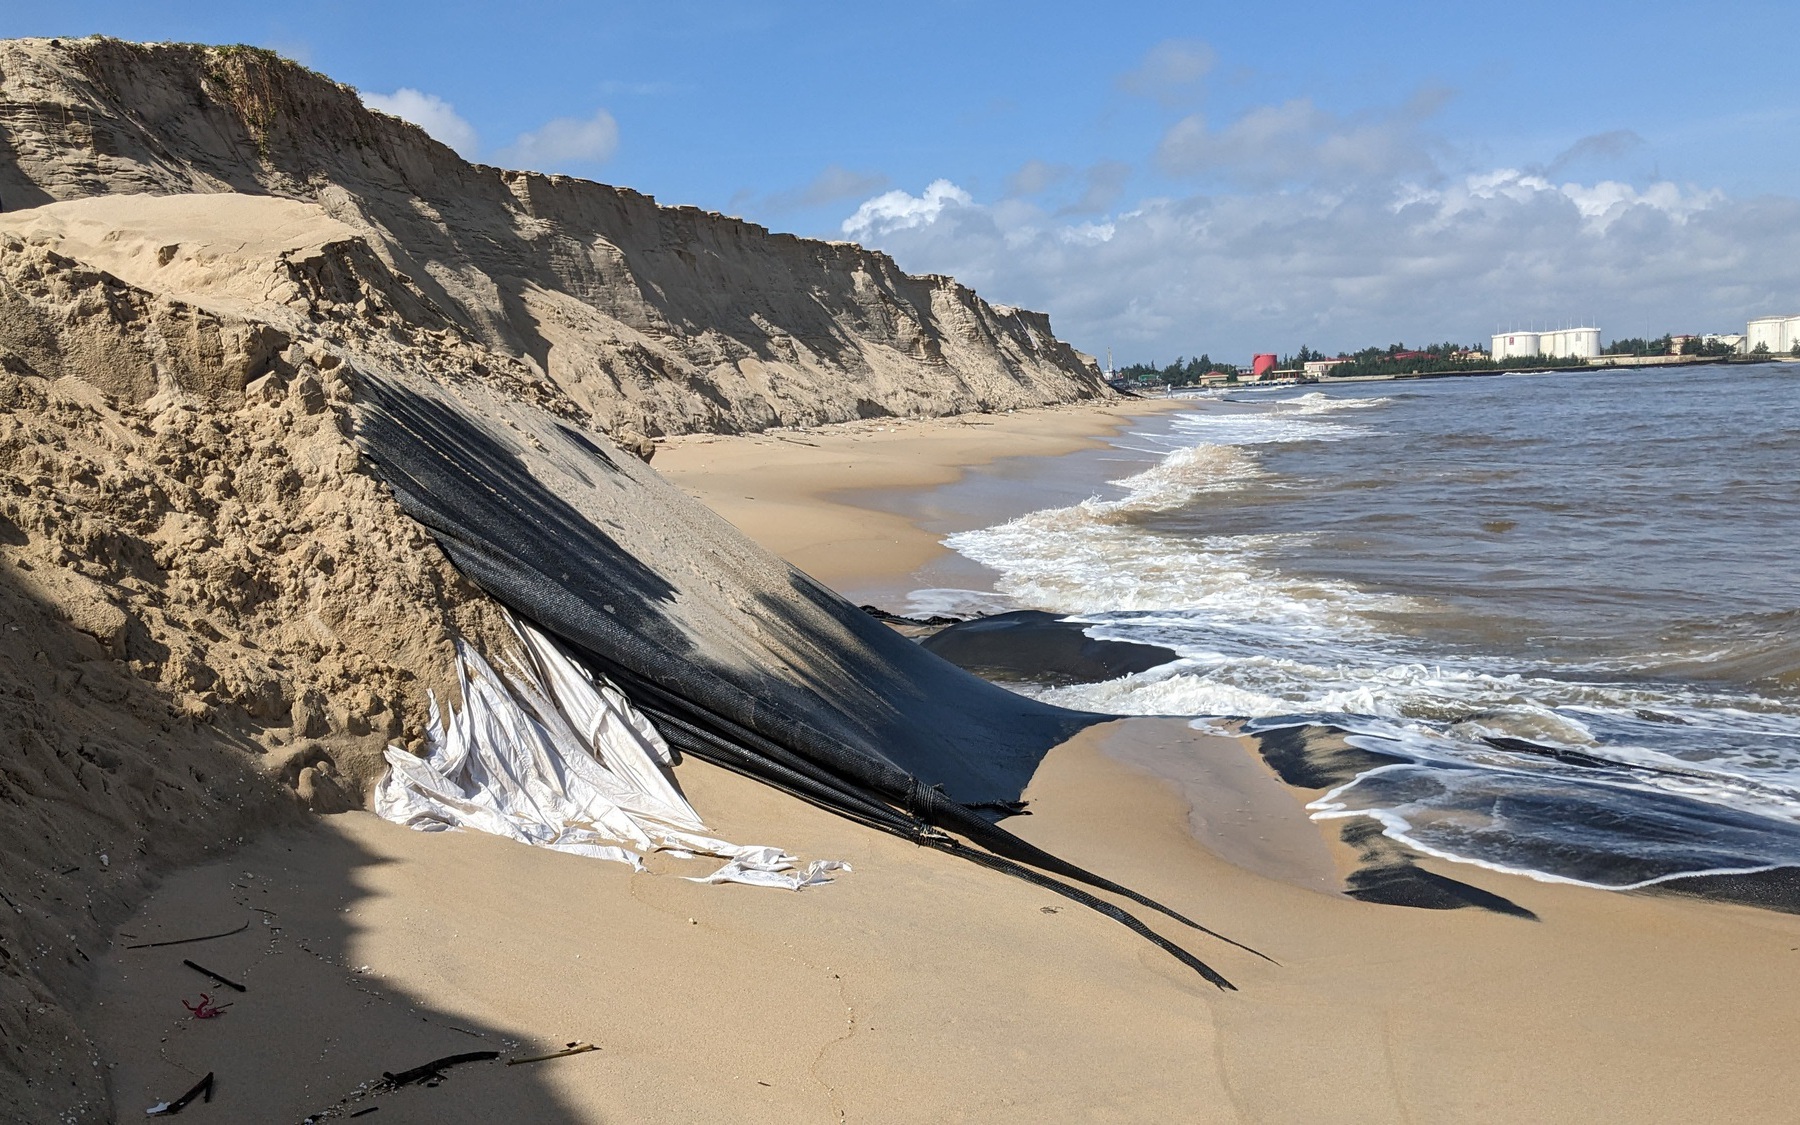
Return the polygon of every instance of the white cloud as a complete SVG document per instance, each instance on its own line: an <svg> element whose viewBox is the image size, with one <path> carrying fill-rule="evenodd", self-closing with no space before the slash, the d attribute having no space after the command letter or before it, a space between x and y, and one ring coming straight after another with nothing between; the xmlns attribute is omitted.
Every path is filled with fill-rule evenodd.
<svg viewBox="0 0 1800 1125"><path fill-rule="evenodd" d="M1062 227L1055 232L1064 242L1092 244L1110 241L1116 233L1117 228L1115 223L1109 222L1101 223L1085 222L1074 226Z"/></svg>
<svg viewBox="0 0 1800 1125"><path fill-rule="evenodd" d="M547 122L537 130L519 135L514 142L496 154L501 161L511 166L546 172L561 170L569 165L599 163L611 157L618 147L619 133L616 121L606 109L600 109L588 118L558 118Z"/></svg>
<svg viewBox="0 0 1800 1125"><path fill-rule="evenodd" d="M1026 162L1007 179L1007 192L1009 196L1026 196L1038 194L1067 179L1074 170L1068 166L1034 159Z"/></svg>
<svg viewBox="0 0 1800 1125"><path fill-rule="evenodd" d="M1598 230L1602 231L1635 208L1647 207L1661 212L1678 224L1685 224L1693 215L1725 202L1724 193L1717 191L1684 190L1674 183L1658 182L1640 191L1627 184L1614 181L1602 181L1590 187L1568 182L1559 189Z"/></svg>
<svg viewBox="0 0 1800 1125"><path fill-rule="evenodd" d="M1321 109L1306 97L1251 109L1221 129L1213 129L1203 115L1194 113L1176 122L1165 134L1156 151L1156 163L1166 174L1257 185L1297 182L1343 181L1394 176L1432 168L1435 143L1420 126L1443 103L1444 93L1425 90L1401 106L1344 116Z"/></svg>
<svg viewBox="0 0 1800 1125"><path fill-rule="evenodd" d="M1178 192L1127 202L1121 191L1149 170L1112 162L1079 169L1036 160L1017 170L1000 199L983 200L942 178L917 195L895 190L866 199L842 224L843 233L893 254L905 270L953 275L992 301L1047 311L1060 335L1092 354L1111 346L1122 358L1169 359L1178 354L1247 359L1254 351L1483 340L1501 324L1594 317L1607 338L1725 329L1760 315L1800 310L1800 198L1733 198L1720 191L1595 167L1630 157L1641 142L1621 129L1577 139L1546 165L1477 170L1429 126L1448 93L1427 88L1401 104L1345 113L1297 97L1215 122L1191 112L1169 126L1154 157ZM1159 73L1198 82L1205 69L1193 60L1187 70L1165 65Z"/></svg>
<svg viewBox="0 0 1800 1125"><path fill-rule="evenodd" d="M451 104L438 96L403 87L390 94L362 93L360 98L366 106L402 119L418 126L435 139L447 145L465 157L472 158L478 150L478 134L467 120L458 115Z"/></svg>
<svg viewBox="0 0 1800 1125"><path fill-rule="evenodd" d="M1169 39L1154 45L1135 68L1119 76L1116 84L1126 92L1153 99L1171 106L1196 99L1200 94L1202 81L1215 64L1215 53L1207 43L1193 39Z"/></svg>
<svg viewBox="0 0 1800 1125"><path fill-rule="evenodd" d="M1129 211L1071 226L1035 204L1015 199L980 204L944 180L918 197L894 191L864 203L844 229L891 253L910 271L953 274L991 300L1049 311L1059 335L1090 352L1113 345L1125 356L1162 359L1205 351L1227 358L1268 350L1486 338L1499 322L1593 315L1608 337L1726 328L1763 313L1800 310L1800 200L1768 197L1746 200L1664 182L1638 186L1611 181L1559 184L1514 170L1499 170L1422 188L1384 182L1263 192L1235 191L1142 201Z"/></svg>
<svg viewBox="0 0 1800 1125"><path fill-rule="evenodd" d="M1559 196L1573 205L1590 233L1604 233L1611 225L1641 207L1660 214L1679 226L1700 212L1727 202L1723 192L1686 188L1663 180L1640 189L1619 181L1602 181L1589 185L1572 182L1555 185L1542 176L1509 168L1467 177L1448 186L1435 189L1406 184L1398 191L1392 206L1395 211L1423 203L1436 211L1433 229L1440 229L1458 214L1480 205L1481 201L1501 199L1517 204L1526 204L1539 196Z"/></svg>
<svg viewBox="0 0 1800 1125"><path fill-rule="evenodd" d="M1058 214L1092 214L1106 212L1118 200L1133 172L1131 165L1116 161L1102 161L1092 166L1084 172L1085 188L1081 196L1060 209Z"/></svg>
<svg viewBox="0 0 1800 1125"><path fill-rule="evenodd" d="M929 184L921 195L915 197L900 189L890 191L863 202L854 213L841 224L842 232L854 239L864 240L931 225L948 209L971 207L973 201L970 194L946 179L938 179Z"/></svg>

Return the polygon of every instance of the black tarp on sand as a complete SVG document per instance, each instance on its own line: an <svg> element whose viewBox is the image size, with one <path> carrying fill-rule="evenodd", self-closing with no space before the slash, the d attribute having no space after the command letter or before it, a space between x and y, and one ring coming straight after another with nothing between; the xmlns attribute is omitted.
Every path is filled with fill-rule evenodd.
<svg viewBox="0 0 1800 1125"><path fill-rule="evenodd" d="M993 824L1013 810L1043 755L1078 731L1108 717L1047 706L994 686L930 654L762 549L640 463L541 411L471 384L450 387L366 373L360 377L357 440L406 512L429 528L460 570L497 600L529 619L615 682L679 750L770 783L846 816L1030 880L1114 917L1224 988L1226 980L1119 908L1044 873L1096 886L1200 927L1148 899L1035 848Z"/></svg>

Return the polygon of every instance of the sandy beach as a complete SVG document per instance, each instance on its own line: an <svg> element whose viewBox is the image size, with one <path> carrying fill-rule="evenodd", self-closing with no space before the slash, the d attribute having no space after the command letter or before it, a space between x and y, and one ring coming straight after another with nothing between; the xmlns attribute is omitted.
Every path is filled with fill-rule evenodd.
<svg viewBox="0 0 1800 1125"><path fill-rule="evenodd" d="M855 501L857 494L885 490L925 490L955 481L965 469L1010 457L1048 457L1102 445L1102 439L1127 428L1132 420L1182 408L1185 399L1116 399L1107 402L1015 412L922 419L885 418L810 429L739 436L685 435L662 443L653 464L663 476L719 513L763 546L834 588L902 579L945 551L936 538L899 515Z"/></svg>
<svg viewBox="0 0 1800 1125"><path fill-rule="evenodd" d="M215 1073L215 1100L188 1112L217 1120L320 1121L378 1109L374 1121L1259 1121L1765 1121L1785 1118L1800 1091L1789 1062L1800 1019L1782 988L1800 951L1800 917L1661 895L1601 893L1424 859L1420 867L1507 899L1521 911L1415 909L1356 901L1339 893L1359 856L1302 809L1313 794L1284 785L1245 739L1198 734L1179 721L1135 718L1096 727L1050 753L1027 793L1033 815L1008 822L1024 838L1156 897L1271 961L1160 919L1151 924L1229 977L1239 991L1219 991L1128 931L1047 891L859 826L690 757L675 772L683 790L719 836L852 863L834 883L797 893L686 882L706 865L655 857L647 874L469 833L419 834L356 811L265 836L230 858L171 876L97 961L88 1015L122 1121ZM931 488L998 457L1060 454L1096 443L1162 403L1122 402L1108 406L665 442L654 466L763 544L833 586L900 580L941 551L931 534L846 498L858 490ZM449 1068L441 1084L373 1092L380 1075L471 1050L500 1056ZM204 991L233 1005L219 1019L195 1020L183 1006ZM502 1064L578 1042L599 1050L516 1067ZM194 944L128 949L245 925L241 932ZM246 987L216 988L184 958Z"/></svg>
<svg viewBox="0 0 1800 1125"><path fill-rule="evenodd" d="M1660 261L1750 266L1732 255L1672 254L1654 224L1708 210L1688 231L1736 231L1725 194L1644 182L1542 191L1504 170L1479 208L1450 182L1430 200L1395 179L1271 186L1253 176L1180 200L1112 158L1020 165L973 114L1026 74L964 66L905 104L931 142L979 146L917 195L879 139L847 149L805 85L830 19L623 21L580 13L442 29L560 81L544 44L584 52L602 35L681 97L567 97L465 66L393 68L345 48L395 38L383 6L313 28L321 73L268 48L281 29L198 17L179 42L128 11L77 39L47 9L9 21L0 49L0 1113L0 1121L459 1122L1759 1122L1793 1119L1800 1016L1784 988L1800 955L1800 610L1786 566L1800 513L1788 488L1800 408L1778 369L1733 364L1304 389L1268 398L1241 386L1206 406L1114 394L1108 379L1159 353L1277 361L1301 341L1345 349L1440 307L1466 317L1509 292L1498 273L1457 269L1444 232L1532 247L1520 223L1653 247L1596 255L1641 295L1681 288ZM1156 159L1257 122L1256 96L1203 128L1184 106L1241 70L1224 41L1098 42L1069 23L1092 108L1168 114ZM762 153L819 158L699 161L688 130L644 123L695 109ZM1410 110L1396 136L1422 153L1471 149ZM1307 145L1374 112L1318 103ZM967 42L1016 46L1016 21L963 19ZM1625 120L1542 164L1632 137ZM1746 298L1738 277L1701 305L1718 318ZM1342 262L1387 255L1347 291ZM1010 51L1035 76L1054 53Z"/></svg>

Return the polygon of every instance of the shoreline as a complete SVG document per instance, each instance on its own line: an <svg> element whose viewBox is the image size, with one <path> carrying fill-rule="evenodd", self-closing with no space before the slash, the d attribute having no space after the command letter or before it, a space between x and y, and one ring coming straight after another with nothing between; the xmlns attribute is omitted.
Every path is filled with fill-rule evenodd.
<svg viewBox="0 0 1800 1125"><path fill-rule="evenodd" d="M660 442L652 468L770 550L834 589L901 579L948 552L935 536L901 514L854 502L860 493L903 490L923 492L956 482L969 470L1011 457L1053 457L1098 447L1136 421L1183 408L1185 399L1117 399L1103 402L1002 413L924 419L888 418L746 435L685 435Z"/></svg>
<svg viewBox="0 0 1800 1125"><path fill-rule="evenodd" d="M599 1051L521 1068L472 1063L444 1083L345 1104L423 1120L1045 1121L1095 1116L1126 1121L1769 1119L1800 1094L1786 1059L1800 1023L1779 992L1800 941L1800 917L1714 903L1553 885L1425 858L1417 867L1519 907L1520 913L1382 905L1337 893L1365 857L1304 814L1305 792L1287 786L1243 738L1199 734L1178 719L1125 719L1094 727L1052 751L1026 791L1034 815L1007 821L1021 837L1134 888L1275 959L1277 966L1148 914L1147 923L1216 967L1242 991L1222 994L1119 926L1043 890L851 823L692 758L675 771L682 788L718 835L851 862L855 871L800 894L685 882L695 867L653 856L651 874L468 833L418 834L358 812L253 842L243 853L170 877L103 958L92 1016L121 1118L183 1090L203 1068L259 1073L257 1088L221 1087L221 1103L251 1119L294 1119L332 1104L378 1073L469 1049L528 1055L586 1039ZM944 550L912 519L858 507L848 493L937 488L1002 457L1057 456L1104 444L1144 403L993 418L996 425L859 423L798 434L667 442L657 467L761 542L835 587L902 579ZM202 987L183 955L250 986L225 1019L194 1022L174 1001ZM124 944L229 928L243 919L247 934L168 950L126 950Z"/></svg>

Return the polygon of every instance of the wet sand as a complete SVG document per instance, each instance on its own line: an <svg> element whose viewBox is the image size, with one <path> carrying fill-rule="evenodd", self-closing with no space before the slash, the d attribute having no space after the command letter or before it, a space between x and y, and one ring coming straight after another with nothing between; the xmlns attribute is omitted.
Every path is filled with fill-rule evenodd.
<svg viewBox="0 0 1800 1125"><path fill-rule="evenodd" d="M937 419L888 419L746 436L690 435L661 442L653 465L667 479L699 499L762 545L833 588L862 587L903 578L946 552L936 537L903 516L858 501L859 495L878 491L925 490L957 480L965 470L1015 456L1049 457L1095 447L1140 419L1193 406L1189 399L1118 399L1104 404Z"/></svg>
<svg viewBox="0 0 1800 1125"><path fill-rule="evenodd" d="M686 794L720 836L853 863L854 872L800 894L683 881L706 866L661 859L654 875L471 834L417 834L357 812L263 839L235 857L170 878L99 965L92 1020L123 1120L215 1072L214 1120L296 1120L333 1106L372 1121L1596 1121L1781 1120L1800 1094L1790 1059L1800 1020L1783 987L1800 957L1800 917L1745 907L1546 884L1428 860L1419 867L1507 899L1532 915L1382 906L1338 894L1360 857L1303 813L1307 792L1285 785L1243 739L1197 734L1178 721L1137 719L1097 727L1050 753L1027 794L1034 815L1007 822L1024 838L1163 901L1280 963L1270 963L1164 920L1151 923L1229 977L1241 991L1221 992L1118 925L1047 891L863 828L690 758L676 771ZM838 584L877 569L895 578L933 555L933 537L842 500L845 488L926 487L997 455L1070 450L1123 424L1129 413L1054 412L997 419L993 436L950 422L795 438L699 439L663 451L657 465L763 542ZM380 1074L467 1050L533 1055L577 1039L601 1050L532 1065L474 1062L449 1070L441 1085L341 1100ZM247 985L222 1019L195 1021L180 1004L213 987L183 957ZM248 920L244 933L192 945L130 950L125 945L232 928Z"/></svg>

